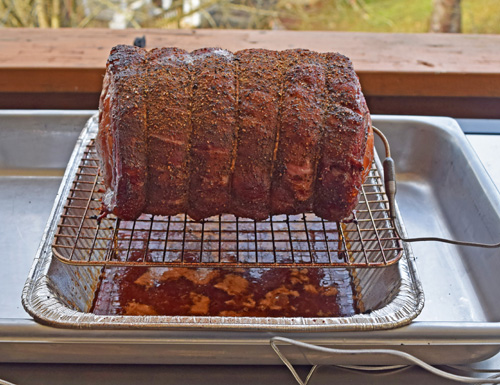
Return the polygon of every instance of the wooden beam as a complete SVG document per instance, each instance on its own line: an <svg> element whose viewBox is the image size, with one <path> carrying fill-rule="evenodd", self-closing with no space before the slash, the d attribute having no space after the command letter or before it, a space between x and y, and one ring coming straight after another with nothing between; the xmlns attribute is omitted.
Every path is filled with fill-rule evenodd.
<svg viewBox="0 0 500 385"><path fill-rule="evenodd" d="M147 48L166 46L176 46L189 50L209 46L219 46L234 51L246 48L286 49L299 47L319 51L337 51L350 57L360 78L364 92L369 97L396 97L400 96L416 98L432 97L437 98L500 98L500 36L485 35L437 34L403 34L291 31L224 30L147 30L69 29L2 29L0 40L0 93L6 94L21 93L67 94L74 93L96 94L100 91L106 60L111 48L118 44L131 44L136 36L146 36Z"/></svg>

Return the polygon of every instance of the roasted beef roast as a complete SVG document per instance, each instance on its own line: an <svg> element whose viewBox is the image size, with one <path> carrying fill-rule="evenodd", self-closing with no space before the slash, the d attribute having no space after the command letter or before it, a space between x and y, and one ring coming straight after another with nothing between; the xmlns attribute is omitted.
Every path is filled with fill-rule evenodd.
<svg viewBox="0 0 500 385"><path fill-rule="evenodd" d="M349 59L337 53L319 53L303 49L276 51L261 49L249 49L234 53L218 48L203 48L190 53L178 48L160 48L147 51L143 48L121 45L113 48L109 57L100 101L99 130L96 141L104 183L107 188L104 203L107 210L126 220L135 219L142 213L169 215L184 213L197 220L224 213L260 220L276 214L293 214L312 212L327 220L339 221L349 216L357 203L359 191L373 159L373 137L370 115L356 74Z"/></svg>

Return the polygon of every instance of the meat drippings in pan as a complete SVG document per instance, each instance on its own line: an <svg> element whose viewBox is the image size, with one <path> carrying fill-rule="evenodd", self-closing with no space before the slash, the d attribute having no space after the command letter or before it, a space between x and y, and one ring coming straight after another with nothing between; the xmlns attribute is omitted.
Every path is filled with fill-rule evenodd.
<svg viewBox="0 0 500 385"><path fill-rule="evenodd" d="M94 302L92 313L100 315L159 315L182 316L316 317L328 317L349 316L358 313L357 302L351 276L347 270L326 268L309 269L257 268L200 268L196 269L190 268L136 267L107 268Z"/></svg>
<svg viewBox="0 0 500 385"><path fill-rule="evenodd" d="M256 224L252 221L239 221L237 230L228 217L222 217L221 221L206 221L203 225L192 221L184 222L181 216L155 222L152 226L151 221L121 222L116 241L112 246L115 254L112 260L133 262L163 260L182 260L188 263L196 263L200 257L206 262L220 260L217 266L183 267L106 267L101 277L100 285L95 297L92 313L104 315L164 315L187 316L191 315L277 317L327 317L350 316L357 313L363 307L358 301L353 276L348 269L332 268L280 268L256 265L255 247L259 248L259 261L275 259L279 263L291 263L292 250L296 261L306 260L311 257L304 253L309 246L319 262L324 260L329 245L334 250L333 242L339 242L329 227L327 244L322 223L309 218L307 230L310 238L307 243L304 226L293 216L288 222L280 221L280 217L274 217L272 234L266 223ZM242 267L227 267L223 263L237 261L242 262ZM332 251L330 258L341 257ZM235 241L238 228L239 242ZM255 225L257 233L250 231ZM255 244L253 237L261 243Z"/></svg>

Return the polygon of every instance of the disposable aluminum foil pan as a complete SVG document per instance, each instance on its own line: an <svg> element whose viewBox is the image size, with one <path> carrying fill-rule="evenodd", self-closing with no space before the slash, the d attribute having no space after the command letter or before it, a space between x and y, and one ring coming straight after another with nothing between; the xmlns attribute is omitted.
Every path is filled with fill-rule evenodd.
<svg viewBox="0 0 500 385"><path fill-rule="evenodd" d="M22 302L27 312L37 321L46 325L69 328L115 329L148 328L164 329L259 330L290 332L375 330L395 328L408 324L421 312L424 302L422 287L417 275L414 258L411 250L405 243L402 257L398 263L382 268L358 268L353 275L355 277L354 284L365 309L370 309L369 314L360 314L344 317L319 317L315 318L297 317L226 317L204 316L138 316L96 315L89 312L99 280L102 268L98 266L75 266L62 263L52 255L52 243L63 208L85 148L97 133L97 116L93 116L82 131L71 157L33 265L23 291ZM398 212L397 225L404 231Z"/></svg>

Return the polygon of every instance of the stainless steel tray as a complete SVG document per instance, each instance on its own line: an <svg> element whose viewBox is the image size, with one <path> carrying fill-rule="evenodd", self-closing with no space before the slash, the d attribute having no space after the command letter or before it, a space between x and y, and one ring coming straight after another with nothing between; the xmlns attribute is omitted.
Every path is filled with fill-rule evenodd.
<svg viewBox="0 0 500 385"><path fill-rule="evenodd" d="M92 112L60 111L1 111L0 116L0 209L3 213L0 236L2 266L0 288L4 294L0 299L0 361L6 362L197 364L281 364L268 344L272 335L286 336L307 342L341 348L391 348L411 353L431 364L476 362L496 354L500 349L500 308L496 293L500 290L500 281L494 277L500 263L497 251L465 248L433 243L413 245L415 259L427 300L422 312L410 325L390 330L368 331L307 332L289 333L283 332L202 330L84 330L53 328L38 324L22 309L19 298L23 284L52 205L61 176L82 125ZM454 120L442 118L374 116L374 124L383 130L391 142L399 176L398 204L410 236L432 235L472 239L493 242L500 232L498 191L485 172L477 156ZM308 356L297 350L292 349L286 352L294 364L307 363L326 359L317 355ZM362 363L391 363L384 357L365 357ZM354 363L347 357L339 357L335 363ZM464 218L471 224L464 227L461 222ZM483 275L484 270L491 270L490 274Z"/></svg>
<svg viewBox="0 0 500 385"><path fill-rule="evenodd" d="M70 190L74 186L73 181L80 165L80 161L90 142L95 137L97 130L97 116L93 116L88 122L79 138L65 174L52 215L34 264L23 293L23 306L39 322L53 326L80 328L172 328L216 330L262 330L295 332L312 331L372 330L393 328L407 324L419 314L423 306L423 294L417 276L410 248L406 246L397 265L376 269L359 268L353 271L351 280L356 283L356 289L365 308L371 312L341 317L241 317L197 316L142 316L96 315L89 312L102 268L98 266L86 265L74 266L63 263L54 257L53 239Z"/></svg>

